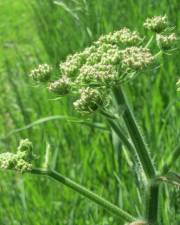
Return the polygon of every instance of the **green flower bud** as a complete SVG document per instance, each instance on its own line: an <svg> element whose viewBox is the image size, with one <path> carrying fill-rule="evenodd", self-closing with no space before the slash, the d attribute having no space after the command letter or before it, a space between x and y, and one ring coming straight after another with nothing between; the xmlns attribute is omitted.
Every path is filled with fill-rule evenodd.
<svg viewBox="0 0 180 225"><path fill-rule="evenodd" d="M22 139L19 144L18 148L17 149L17 155L21 158L28 161L33 159L34 158L33 151L33 147L32 142L31 142L27 139Z"/></svg>
<svg viewBox="0 0 180 225"><path fill-rule="evenodd" d="M52 67L47 64L43 64L41 65L40 65L35 69L31 71L30 76L34 81L45 82L49 80L50 78L51 73L52 71Z"/></svg>
<svg viewBox="0 0 180 225"><path fill-rule="evenodd" d="M69 93L71 89L72 83L70 79L66 76L61 77L59 80L58 80L51 83L50 83L48 88L49 90L50 91L62 96L65 95L69 94Z"/></svg>
<svg viewBox="0 0 180 225"><path fill-rule="evenodd" d="M171 49L175 44L177 40L176 35L177 34L173 33L169 35L165 35L157 34L156 36L156 40L158 45L161 49L166 50Z"/></svg>
<svg viewBox="0 0 180 225"><path fill-rule="evenodd" d="M144 27L157 33L159 33L163 31L163 30L167 28L168 24L167 16L166 15L164 16L155 16L151 18L147 18L145 22L144 23Z"/></svg>

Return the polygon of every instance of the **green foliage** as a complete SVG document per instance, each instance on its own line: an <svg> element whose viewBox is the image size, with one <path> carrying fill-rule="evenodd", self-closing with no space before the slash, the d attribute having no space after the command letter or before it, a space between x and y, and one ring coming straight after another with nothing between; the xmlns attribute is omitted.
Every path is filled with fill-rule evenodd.
<svg viewBox="0 0 180 225"><path fill-rule="evenodd" d="M1 152L8 151L14 152L20 138L29 137L36 147L35 152L39 157L36 165L40 165L44 162L45 150L49 145L51 151L50 164L57 170L83 184L122 208L126 209L134 215L139 216L143 208L143 193L141 187L137 189L135 185L142 182L137 178L136 173L140 168L133 165L132 160L125 146L118 142L115 135L111 136L107 129L94 129L98 118L88 119L88 123L93 125L85 127L80 124L61 119L50 120L32 125L34 121L53 116L78 116L71 108L70 100L53 101L54 96L42 89L32 88L28 77L29 71L42 62L52 63L58 66L60 59L64 60L67 55L83 49L96 40L99 36L126 26L132 29L137 28L142 31L141 25L145 18L154 15L166 14L179 31L180 25L179 0L169 2L165 0L159 1L147 0L138 1L133 0L125 1L113 0L72 1L56 1L55 5L52 0L38 1L14 1L10 0L1 2L1 34L0 39L2 44L0 48L1 55L0 62L1 80L0 92L1 96L0 103L0 146ZM43 178L15 175L10 173L6 174L0 172L1 179L0 188L1 201L0 206L0 224L32 224L36 225L63 224L79 225L94 224L104 225L123 224L118 218L113 218L107 213L90 202L83 199L69 190ZM175 85L180 72L178 67L180 54L178 50L171 60L164 55L160 60L165 66L159 68L156 74L145 74L125 88L131 103L134 107L135 114L154 157L154 162L158 170L162 169L165 160L169 163L172 157L171 153L176 149L178 138L180 134L179 104ZM160 204L161 217L163 225L178 225L180 217L179 198L179 193L175 187L169 188L166 184L161 187L162 193ZM178 171L179 160L172 165L172 170ZM116 108L119 113L123 112L123 108ZM128 169L133 168L133 173ZM110 135L112 142L108 139ZM20 129L24 127L28 129Z"/></svg>

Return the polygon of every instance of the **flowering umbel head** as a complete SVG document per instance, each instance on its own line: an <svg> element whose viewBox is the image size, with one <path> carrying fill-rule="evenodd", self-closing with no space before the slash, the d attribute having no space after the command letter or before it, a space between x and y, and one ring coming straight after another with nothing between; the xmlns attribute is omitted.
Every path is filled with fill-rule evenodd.
<svg viewBox="0 0 180 225"><path fill-rule="evenodd" d="M30 76L34 81L45 82L49 81L51 75L52 69L52 67L47 64L42 64L40 65L36 68L31 71Z"/></svg>
<svg viewBox="0 0 180 225"><path fill-rule="evenodd" d="M100 107L102 107L105 103L105 99L103 95L99 90L87 87L80 90L80 99L77 100L73 103L76 110L81 112L88 113L95 111Z"/></svg>
<svg viewBox="0 0 180 225"><path fill-rule="evenodd" d="M119 45L122 44L131 45L135 45L139 44L142 39L136 31L133 31L133 32L129 29L125 27L118 31L116 31L116 32L101 36L97 42L98 44L101 43L106 43Z"/></svg>
<svg viewBox="0 0 180 225"><path fill-rule="evenodd" d="M65 61L60 63L59 76L54 82L49 83L48 87L49 91L61 96L69 94L78 96L80 92L80 98L76 100L73 105L77 111L88 113L96 111L97 109L107 107L108 103L112 102L110 94L112 89L116 86L120 85L124 82L131 80L146 69L152 69L159 52L155 52L156 48L150 49L151 45L150 46L151 40L147 43L143 43L147 38L141 38L137 31L132 31L128 28L123 28L118 31L108 33L110 34L103 35L89 47L85 48L84 51L68 56ZM157 34L157 40L161 49L169 48L175 40L175 34L167 35L165 36L164 32L168 25L167 16L157 16L152 18L148 18L143 25L148 29L152 30L157 33L163 32L163 34ZM153 37L151 41L154 41Z"/></svg>
<svg viewBox="0 0 180 225"><path fill-rule="evenodd" d="M71 86L72 86L70 78L66 76L61 77L60 79L50 83L48 87L49 91L53 92L61 96L67 95L70 91L71 90Z"/></svg>
<svg viewBox="0 0 180 225"><path fill-rule="evenodd" d="M173 33L169 35L167 35L157 34L156 37L157 43L160 48L164 50L168 50L173 48L175 45L177 40L176 35L177 34Z"/></svg>
<svg viewBox="0 0 180 225"><path fill-rule="evenodd" d="M144 23L144 27L148 29L149 30L153 31L157 33L161 33L163 31L167 28L168 24L167 16L166 15L164 16L155 16L151 18L147 18L145 22Z"/></svg>
<svg viewBox="0 0 180 225"><path fill-rule="evenodd" d="M32 161L34 158L34 156L32 152L32 143L27 139L23 139L25 140L21 140L16 154L8 152L2 153L0 155L0 168L3 169L12 170L16 170L22 172L24 172L32 170Z"/></svg>
<svg viewBox="0 0 180 225"><path fill-rule="evenodd" d="M121 51L122 57L122 66L128 68L132 70L141 70L145 68L146 68L153 63L154 59L154 58L149 49L141 47L130 47L123 50Z"/></svg>

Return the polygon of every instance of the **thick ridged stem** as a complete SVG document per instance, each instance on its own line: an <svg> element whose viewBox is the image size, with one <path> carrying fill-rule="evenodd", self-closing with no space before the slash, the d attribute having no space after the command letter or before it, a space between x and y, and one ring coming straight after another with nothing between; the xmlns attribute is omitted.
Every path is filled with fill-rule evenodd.
<svg viewBox="0 0 180 225"><path fill-rule="evenodd" d="M123 105L125 108L122 116L124 120L128 130L133 143L135 147L136 151L141 163L142 167L147 178L154 178L156 173L146 145L140 132L137 124L136 123L134 116L131 111L127 101L120 86L114 88L114 94L118 105Z"/></svg>
<svg viewBox="0 0 180 225"><path fill-rule="evenodd" d="M158 225L158 207L159 191L159 185L157 184L149 184L146 191L146 197L145 195L146 201L145 217L147 220L149 225Z"/></svg>
<svg viewBox="0 0 180 225"><path fill-rule="evenodd" d="M117 102L119 106L123 106L124 110L122 115L130 136L135 148L137 154L144 172L148 180L148 186L144 188L146 188L146 200L145 207L146 213L145 218L148 224L153 225L158 225L158 204L159 192L159 188L158 184L154 184L152 181L154 180L156 176L156 172L152 161L150 157L148 149L145 143L137 124L133 114L130 108L127 100L125 96L121 87L115 87L114 90L114 94Z"/></svg>
<svg viewBox="0 0 180 225"><path fill-rule="evenodd" d="M33 169L31 172L31 173L41 175L46 175L52 178L70 188L87 198L91 200L108 211L126 221L131 222L137 219L135 219L135 218L128 213L101 197L91 191L79 184L66 177L55 171L51 170Z"/></svg>

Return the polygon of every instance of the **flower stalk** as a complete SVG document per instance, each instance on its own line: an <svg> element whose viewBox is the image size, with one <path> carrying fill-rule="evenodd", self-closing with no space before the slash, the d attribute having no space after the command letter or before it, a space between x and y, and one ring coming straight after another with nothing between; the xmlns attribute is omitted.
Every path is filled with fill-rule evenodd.
<svg viewBox="0 0 180 225"><path fill-rule="evenodd" d="M121 209L117 206L111 203L98 195L94 193L88 189L77 183L57 172L53 170L44 170L37 168L35 168L31 170L30 173L38 175L44 175L54 179L55 180L61 183L75 191L94 202L108 211L115 215L128 222L131 222L137 219L133 217L133 216Z"/></svg>

